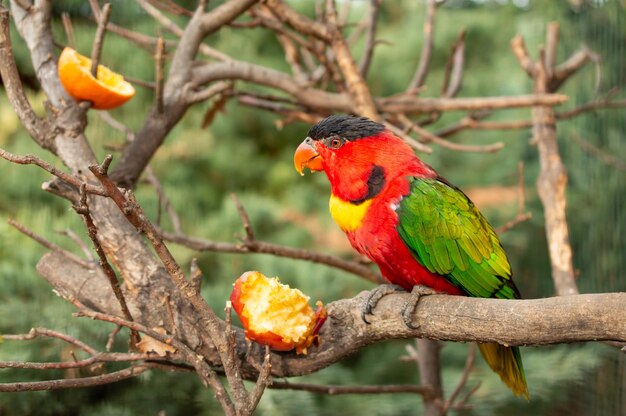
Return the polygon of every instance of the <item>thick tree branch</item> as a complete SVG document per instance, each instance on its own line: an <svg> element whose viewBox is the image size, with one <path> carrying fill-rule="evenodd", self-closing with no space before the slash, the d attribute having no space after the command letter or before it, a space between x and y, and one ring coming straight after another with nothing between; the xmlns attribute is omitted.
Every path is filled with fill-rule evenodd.
<svg viewBox="0 0 626 416"><path fill-rule="evenodd" d="M6 94L22 124L28 131L31 136L42 148L54 151L54 144L51 130L48 122L35 114L24 92L17 68L15 62L9 28L9 11L0 4L0 73Z"/></svg>

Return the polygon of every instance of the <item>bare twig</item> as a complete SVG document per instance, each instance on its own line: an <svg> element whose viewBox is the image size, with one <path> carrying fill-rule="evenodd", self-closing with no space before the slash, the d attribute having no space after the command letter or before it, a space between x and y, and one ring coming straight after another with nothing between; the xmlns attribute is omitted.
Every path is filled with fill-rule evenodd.
<svg viewBox="0 0 626 416"><path fill-rule="evenodd" d="M0 157L17 164L21 164L25 165L29 164L33 164L45 170L65 182L78 188L85 183L82 180L70 174L68 174L62 171L33 155L19 156L8 152L3 149L0 149ZM99 187L88 184L85 189L89 193L103 196L107 196L106 191Z"/></svg>
<svg viewBox="0 0 626 416"><path fill-rule="evenodd" d="M0 392L18 392L31 391L52 390L89 387L113 383L130 378L138 376L148 370L151 366L143 364L132 366L126 369L117 371L110 373L91 377L64 379L32 382L0 383Z"/></svg>
<svg viewBox="0 0 626 416"><path fill-rule="evenodd" d="M7 222L19 231L50 250L55 251L61 253L70 260L88 269L93 267L93 264L89 263L90 262L84 260L72 253L55 244L44 238L38 235L13 219L9 219Z"/></svg>
<svg viewBox="0 0 626 416"><path fill-rule="evenodd" d="M513 228L517 225L521 223L529 220L532 216L531 212L526 210L526 199L524 177L524 165L521 160L518 165L518 172L519 176L518 187L518 209L516 217L511 220L502 226L495 229L496 233L501 234L508 231Z"/></svg>
<svg viewBox="0 0 626 416"><path fill-rule="evenodd" d="M437 0L427 0L426 7L425 21L423 27L424 36L419 63L413 78L409 84L408 89L413 89L424 85L427 75L432 53L435 22L436 6Z"/></svg>
<svg viewBox="0 0 626 416"><path fill-rule="evenodd" d="M159 212L161 207L165 208L171 222L175 233L182 233L182 228L180 219L178 215L172 205L164 190L162 185L154 173L153 169L149 165L146 169L146 173L145 177L148 182L153 186L157 194L159 201ZM157 219L157 224L161 223Z"/></svg>
<svg viewBox="0 0 626 416"><path fill-rule="evenodd" d="M70 228L58 232L70 238L81 250L85 256L85 257L90 263L94 260L91 252L88 247L78 235L72 230Z"/></svg>
<svg viewBox="0 0 626 416"><path fill-rule="evenodd" d="M382 283L382 278L368 267L356 262L348 261L335 256L308 250L294 248L257 240L250 242L243 241L243 244L233 244L213 241L171 233L159 230L159 232L165 240L191 248L200 251L226 252L233 253L257 253L270 254L278 256L304 260L327 265L333 267L355 274L375 283Z"/></svg>
<svg viewBox="0 0 626 416"><path fill-rule="evenodd" d="M65 32L68 44L72 49L76 49L76 45L73 28L69 13L63 11L62 15L62 19Z"/></svg>
<svg viewBox="0 0 626 416"><path fill-rule="evenodd" d="M1 336L4 340L27 341L40 337L56 338L68 343L76 347L92 356L98 354L97 350L90 346L84 342L66 334L46 328L32 328L28 334L6 334Z"/></svg>
<svg viewBox="0 0 626 416"><path fill-rule="evenodd" d="M473 367L475 357L476 347L476 343L471 343L469 346L466 360L464 369L460 379L455 388L448 398L445 402L443 408L443 413L446 414L448 410L452 408L456 399L466 384L469 376L469 374Z"/></svg>
<svg viewBox="0 0 626 416"><path fill-rule="evenodd" d="M520 66L530 77L534 76L535 69L534 64L529 54L525 44L524 38L520 35L516 35L511 41L511 47L514 54L517 59Z"/></svg>
<svg viewBox="0 0 626 416"><path fill-rule="evenodd" d="M117 325L109 334L107 338L107 342L105 346L105 351L110 352L113 347L115 340L116 335L119 333L123 326Z"/></svg>
<svg viewBox="0 0 626 416"><path fill-rule="evenodd" d="M92 48L91 55L91 73L93 77L97 78L98 66L103 45L104 37L106 30L106 26L110 17L111 7L111 3L106 3L103 7L100 15L98 21L98 25Z"/></svg>
<svg viewBox="0 0 626 416"><path fill-rule="evenodd" d="M453 97L458 93L461 87L464 67L464 55L466 30L464 27L459 33L456 40L453 45L451 51L450 56L446 65L446 69L444 77L444 81L441 90L441 94L446 97Z"/></svg>
<svg viewBox="0 0 626 416"><path fill-rule="evenodd" d="M155 94L157 112L160 114L163 112L163 81L164 77L163 73L164 67L164 44L163 37L159 35L157 42L155 56L155 87L156 85Z"/></svg>
<svg viewBox="0 0 626 416"><path fill-rule="evenodd" d="M414 123L404 115L400 115L399 118L409 129L414 131L421 136L424 141L429 142L433 142L445 148L452 150L466 152L476 152L493 153L499 151L504 147L504 143L499 142L489 145L481 146L457 144L444 139L434 134Z"/></svg>
<svg viewBox="0 0 626 416"><path fill-rule="evenodd" d="M282 389L293 390L332 395L359 394L390 394L409 393L423 395L432 393L430 387L413 385L409 384L405 385L376 385L354 386L332 385L324 384L294 383L286 381L275 381L270 384L269 388L274 389Z"/></svg>
<svg viewBox="0 0 626 416"><path fill-rule="evenodd" d="M235 204L243 225L246 233L246 237L244 241L249 242L254 242L255 240L254 232L250 222L250 220L246 211L241 203L235 193L231 193L231 197Z"/></svg>
<svg viewBox="0 0 626 416"><path fill-rule="evenodd" d="M385 126L396 135L401 138L406 142L412 147L417 150L428 154L432 153L432 149L424 144L416 140L412 137L405 133L404 131L393 124L388 122L384 122Z"/></svg>
<svg viewBox="0 0 626 416"><path fill-rule="evenodd" d="M91 216L89 207L87 201L87 196L84 184L81 188L81 193L80 204L73 207L76 212L82 216L87 228L88 234L94 245L94 249L98 255L100 266L109 280L110 285L120 305L124 317L130 321L134 321L127 304L123 293L120 287L120 283L113 269L109 263L105 253L98 239L98 230ZM140 340L138 333L131 330L130 341L130 347L133 349Z"/></svg>
<svg viewBox="0 0 626 416"><path fill-rule="evenodd" d="M569 137L575 141L581 148L581 149L597 158L601 162L606 165L622 171L626 171L626 161L620 159L602 150L583 139L576 133L572 133Z"/></svg>
<svg viewBox="0 0 626 416"><path fill-rule="evenodd" d="M367 35L365 47L363 54L359 63L359 69L363 78L366 78L372 60L374 49L376 45L376 32L380 7L382 0L370 0L370 11L367 24Z"/></svg>

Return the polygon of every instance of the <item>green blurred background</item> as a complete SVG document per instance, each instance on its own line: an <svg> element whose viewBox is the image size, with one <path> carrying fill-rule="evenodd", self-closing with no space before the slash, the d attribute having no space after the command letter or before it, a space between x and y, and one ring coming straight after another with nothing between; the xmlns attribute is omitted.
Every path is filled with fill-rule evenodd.
<svg viewBox="0 0 626 416"><path fill-rule="evenodd" d="M186 234L232 242L243 227L228 193L236 192L247 209L258 238L281 244L312 248L351 258L353 253L327 213L328 184L322 175L298 176L292 166L292 154L310 126L299 123L276 129L276 116L230 103L207 130L200 127L209 103L193 106L156 155L151 165L183 222ZM589 64L561 90L570 96L566 109L606 94L612 87L626 87L626 30L625 3L617 1L450 0L438 9L433 60L424 96L437 96L450 48L462 26L467 28L464 81L460 97L526 94L533 88L510 51L509 41L515 34L522 33L533 56L545 38L546 22L560 22L559 62L585 43L603 57L600 91L594 91L595 69ZM579 286L582 292L624 291L626 258L626 174L622 168L626 153L624 109L596 111L558 125L560 150L569 172L568 214ZM58 244L78 253L77 247L58 231L70 228L86 239L83 224L65 201L41 191L41 183L50 177L38 168L0 162L0 333L24 333L37 325L65 332L103 348L111 326L70 317L74 309L59 298L35 272L35 263L47 251L6 224L11 217ZM470 401L475 408L456 413L472 415L615 415L626 414L626 355L604 345L581 344L522 349L532 401L516 400L478 357L465 390L483 382ZM494 226L502 225L516 214L517 162L524 161L528 207L534 218L501 236L524 298L544 297L553 295L541 207L534 186L538 170L537 149L529 144L530 131L497 132L466 131L453 140L480 145L502 140L507 146L497 154L458 153L436 147L432 155L424 156L442 175L471 194ZM203 388L194 375L153 372L136 379L98 388L0 395L0 414L75 415L221 414L212 392ZM246 270L258 270L298 287L313 298L329 302L373 287L357 277L318 265L264 255L199 254L170 244L178 261L186 268L196 255L205 274L203 296L220 312L236 277ZM412 76L421 49L424 2L407 0L382 3L378 37L386 42L377 47L368 80L374 95L389 95L403 90ZM420 415L421 399L415 395L327 396L301 392L267 390L256 412L260 415ZM388 341L365 349L346 360L300 380L310 383L351 384L420 383L415 367L399 360L410 341ZM209 38L210 45L235 57L288 71L280 45L265 30L225 28ZM130 77L153 80L153 65L149 53L110 33L105 40L102 63ZM52 156L36 147L22 128L2 92L0 96L0 147L18 154L33 153L59 166ZM55 39L65 44L60 12L70 12L80 53L89 54L94 32L87 1L55 0ZM16 342L0 342L0 360L51 361L70 357L67 346L51 341ZM113 0L112 22L152 35L161 29L132 1ZM123 134L109 127L93 110L89 115L88 137L100 158L126 141ZM448 343L442 351L444 386L447 395L454 389L465 362L468 345ZM130 103L111 114L137 130L152 102L152 91L138 87L138 94ZM68 374L0 369L0 382L64 377ZM27 81L34 76L25 46L13 30L14 51ZM152 218L156 217L158 201L150 185L140 184L137 197ZM580 146L581 139L622 161L618 167ZM529 109L494 113L492 120L529 119ZM353 1L351 21L357 21L368 12L368 1ZM43 114L43 94L32 87L28 92L33 105ZM463 114L447 114L435 127L444 127ZM312 14L313 2L291 1L293 5ZM194 1L178 1L191 9ZM124 349L122 336L117 349Z"/></svg>

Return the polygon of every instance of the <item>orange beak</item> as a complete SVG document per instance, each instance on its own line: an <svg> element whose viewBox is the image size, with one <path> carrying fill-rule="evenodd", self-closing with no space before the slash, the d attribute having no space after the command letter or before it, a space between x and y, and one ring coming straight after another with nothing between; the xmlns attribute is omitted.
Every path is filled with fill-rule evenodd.
<svg viewBox="0 0 626 416"><path fill-rule="evenodd" d="M294 155L294 165L296 170L302 175L304 175L304 169L307 168L314 172L323 170L322 159L320 155L316 150L311 139L307 137L298 147Z"/></svg>

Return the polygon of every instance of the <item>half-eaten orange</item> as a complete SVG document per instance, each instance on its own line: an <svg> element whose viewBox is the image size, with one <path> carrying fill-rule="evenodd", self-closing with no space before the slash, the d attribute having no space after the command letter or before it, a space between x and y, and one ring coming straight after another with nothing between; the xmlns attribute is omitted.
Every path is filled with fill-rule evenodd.
<svg viewBox="0 0 626 416"><path fill-rule="evenodd" d="M113 109L125 103L135 95L135 88L120 75L102 65L98 65L97 77L93 77L91 73L91 59L81 55L72 48L66 47L62 52L58 61L58 69L60 81L70 96L78 101L91 101L93 109Z"/></svg>
<svg viewBox="0 0 626 416"><path fill-rule="evenodd" d="M318 337L318 333L327 316L321 302L317 302L317 310L313 311L308 302L310 298L297 289L293 289L279 282L278 278L268 278L257 271L251 271L243 274L235 281L230 300L244 327L247 338L278 351L288 351L295 348L298 354L306 354L308 348Z"/></svg>

